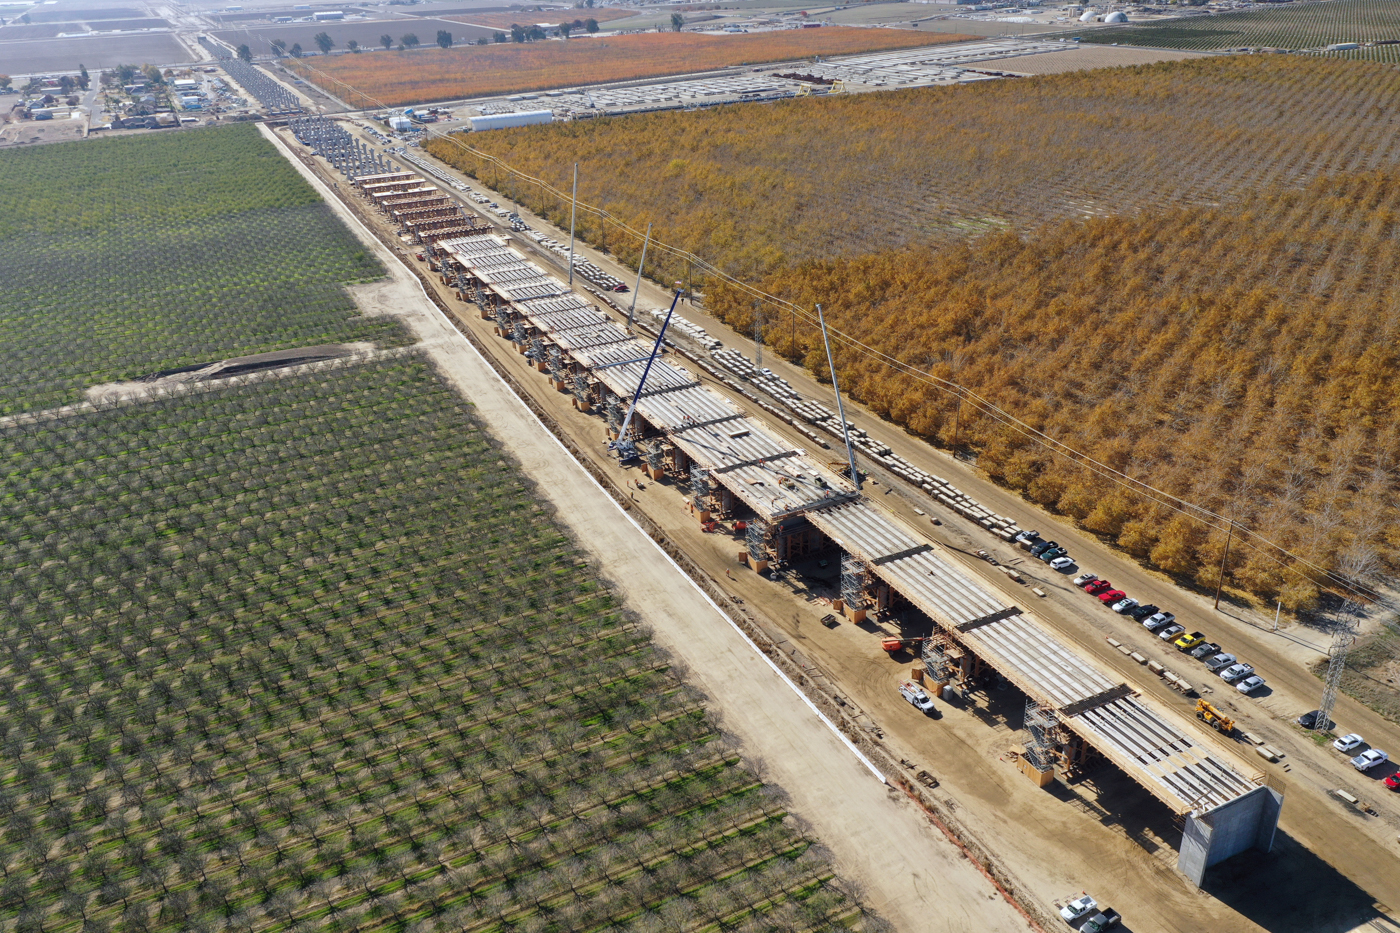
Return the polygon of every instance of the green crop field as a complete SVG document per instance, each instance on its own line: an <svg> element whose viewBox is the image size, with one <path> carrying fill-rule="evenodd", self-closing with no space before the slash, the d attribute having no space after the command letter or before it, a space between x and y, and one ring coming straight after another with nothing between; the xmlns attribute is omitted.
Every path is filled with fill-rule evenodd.
<svg viewBox="0 0 1400 933"><path fill-rule="evenodd" d="M1085 31L1081 41L1202 51L1254 48L1273 48L1293 50L1320 50L1331 44L1349 42L1369 43L1400 40L1400 6L1390 0L1322 0L1282 4L1266 9L1177 18L1127 26ZM1400 46L1382 45L1328 55L1393 62L1400 61Z"/></svg>
<svg viewBox="0 0 1400 933"><path fill-rule="evenodd" d="M829 930L857 917L817 850L784 820L783 802L744 768L638 625L623 613L466 405L411 351L386 360L253 380L0 430L0 531L7 560L0 587L0 928L19 931L378 930L392 931Z"/></svg>
<svg viewBox="0 0 1400 933"><path fill-rule="evenodd" d="M362 318L342 285L376 279L384 273L293 168L250 125L34 147L0 153L0 262L5 278L0 307L0 414L76 401L88 385L233 356L321 343L368 340L384 345L405 340L396 323Z"/></svg>

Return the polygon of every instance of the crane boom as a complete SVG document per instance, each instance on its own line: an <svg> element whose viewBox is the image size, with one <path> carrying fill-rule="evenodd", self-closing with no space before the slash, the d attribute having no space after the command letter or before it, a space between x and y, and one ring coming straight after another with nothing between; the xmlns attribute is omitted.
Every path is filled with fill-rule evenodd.
<svg viewBox="0 0 1400 933"><path fill-rule="evenodd" d="M654 344L624 420L619 430L618 437L610 446L618 452L620 461L632 460L637 456L635 445L627 437L627 432L653 364L663 345L664 336L681 293L678 288Z"/></svg>

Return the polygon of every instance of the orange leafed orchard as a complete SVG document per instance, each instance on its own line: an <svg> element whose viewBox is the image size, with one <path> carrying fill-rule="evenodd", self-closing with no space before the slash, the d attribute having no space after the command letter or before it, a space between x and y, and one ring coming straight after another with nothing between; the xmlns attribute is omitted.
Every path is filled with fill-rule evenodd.
<svg viewBox="0 0 1400 933"><path fill-rule="evenodd" d="M538 42L318 57L312 63L288 58L287 63L320 83L319 71L335 80L329 85L343 100L351 88L387 106L694 72L742 64L780 61L796 58L905 48L965 40L965 36L886 29L861 29L840 27L719 36L690 33L652 33ZM369 107L373 102L363 98L358 103Z"/></svg>
<svg viewBox="0 0 1400 933"><path fill-rule="evenodd" d="M1400 568L1400 298L1400 129L1387 116L1400 102L1400 68L1283 56L1223 58L975 85L538 126L431 141L428 150L534 209L568 224L568 202L463 149L466 144L565 190L573 160L580 164L580 199L641 230L656 221L648 268L659 281L689 278L687 261L657 249L657 241L682 248L803 308L822 303L830 323L915 371L953 380L1111 468L1238 521L1226 583L1301 608L1317 599L1317 586L1285 571L1248 528L1328 567ZM942 444L972 445L990 475L1175 576L1212 587L1219 575L1225 536L1054 456L994 421L956 412L953 397L865 353L837 346L843 386L882 415ZM764 342L824 375L826 363L816 331L769 305ZM698 282L710 309L742 333L753 326L754 297L721 281ZM581 235L635 265L641 239L583 210Z"/></svg>
<svg viewBox="0 0 1400 933"><path fill-rule="evenodd" d="M823 302L828 322L913 369L955 381L1055 438L1138 480L1233 519L1284 547L1334 568L1375 555L1371 571L1400 564L1400 393L1400 170L1320 179L1303 190L1251 195L1216 209L1167 209L1045 226L1026 236L1008 232L941 248L919 247L804 263L761 279L761 287L807 308ZM981 470L1028 498L1064 514L1161 570L1210 588L1217 581L1226 536L1053 455L1018 432L964 408L958 420L954 397L850 347L837 346L843 388L884 416L942 444L972 444ZM1316 599L1317 587L1283 571L1273 550L1238 529L1229 556L1226 583L1299 608ZM822 344L811 327L788 328L784 316L770 308L764 333L774 349L826 373ZM753 296L717 286L706 296L709 309L742 332L752 328Z"/></svg>
<svg viewBox="0 0 1400 933"><path fill-rule="evenodd" d="M1400 68L1293 56L1239 56L1061 74L1038 78L708 109L697 113L667 112L470 134L464 141L530 175L567 190L572 162L580 162L580 199L605 209L642 231L653 220L659 240L694 252L736 276L751 277L786 262L922 242L943 242L982 232L1058 219L1184 204L1215 204L1254 189L1391 165L1400 154L1400 125L1389 116L1400 107ZM586 234L634 261L642 246L590 228ZM476 161L450 144L434 143L432 151L465 169L478 169Z"/></svg>

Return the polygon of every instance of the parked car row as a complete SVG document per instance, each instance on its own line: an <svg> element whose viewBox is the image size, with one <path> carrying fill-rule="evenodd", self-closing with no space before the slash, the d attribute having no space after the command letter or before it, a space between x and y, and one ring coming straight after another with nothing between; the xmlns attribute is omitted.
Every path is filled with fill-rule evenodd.
<svg viewBox="0 0 1400 933"><path fill-rule="evenodd" d="M1223 652L1220 645L1207 640L1205 633L1199 631L1187 632L1186 627L1176 622L1174 614L1151 604L1143 604L1094 574L1086 572L1074 578L1073 582L1116 612L1133 618L1164 641L1170 642L1181 652L1203 661L1207 669L1221 677L1227 683L1233 684L1240 693L1249 694L1265 685L1265 679L1256 674L1252 665L1240 661L1235 655Z"/></svg>
<svg viewBox="0 0 1400 933"><path fill-rule="evenodd" d="M1374 748L1367 748L1350 758L1350 763L1359 771L1366 772L1388 761L1389 757L1387 752ZM1360 734L1349 733L1339 737L1332 742L1333 748L1348 755L1367 744ZM1384 783L1390 790L1400 790L1400 773L1393 773L1385 779Z"/></svg>
<svg viewBox="0 0 1400 933"><path fill-rule="evenodd" d="M1021 532L1013 538L1013 542L1027 548L1033 557L1045 563L1055 570L1064 570L1075 565L1074 560L1068 554L1068 550L1054 541L1043 541L1037 531L1030 530Z"/></svg>

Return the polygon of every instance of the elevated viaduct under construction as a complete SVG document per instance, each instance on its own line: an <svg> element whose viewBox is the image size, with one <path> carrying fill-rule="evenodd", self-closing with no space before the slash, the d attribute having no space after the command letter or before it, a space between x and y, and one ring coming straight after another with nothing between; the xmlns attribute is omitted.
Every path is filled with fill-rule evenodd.
<svg viewBox="0 0 1400 933"><path fill-rule="evenodd" d="M630 401L638 395L628 434L651 477L688 488L690 505L702 523L722 516L746 523L742 560L759 572L816 554L836 552L840 566L838 609L859 622L868 611L895 611L928 625L923 655L929 677L937 687L965 688L995 673L1026 695L1028 733L1024 770L1045 784L1055 770L1074 774L1096 755L1120 768L1182 820L1184 834L1177 868L1199 884L1209 866L1248 848L1271 849L1283 799L1235 758L1214 748L1200 726L1163 708L1055 636L1031 611L1005 601L963 570L953 556L862 496L847 479L789 443L678 365L657 359L643 379L651 348L513 247L508 237L491 231L457 228L452 235L419 238L441 276L559 391L572 395L575 409L602 416L616 440Z"/></svg>

